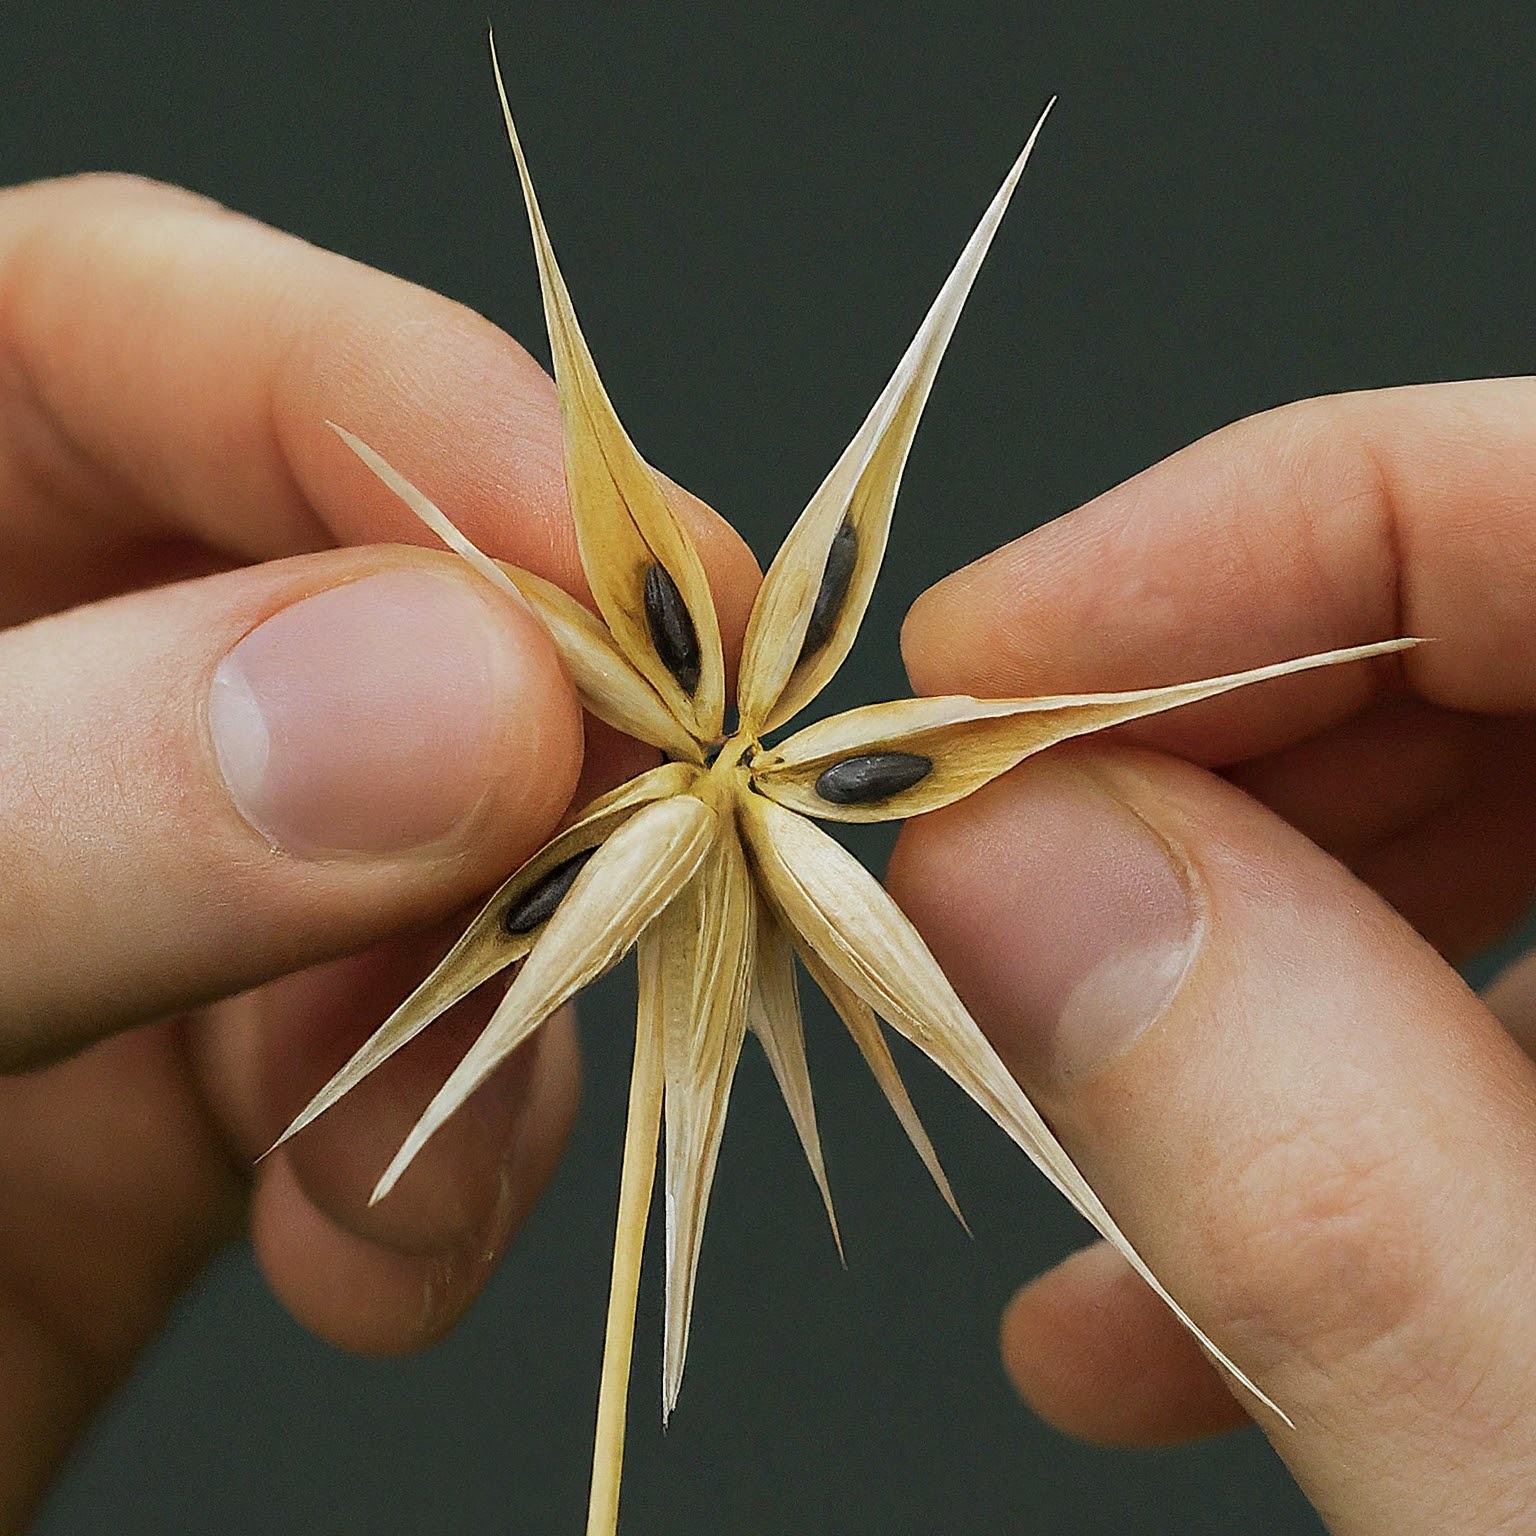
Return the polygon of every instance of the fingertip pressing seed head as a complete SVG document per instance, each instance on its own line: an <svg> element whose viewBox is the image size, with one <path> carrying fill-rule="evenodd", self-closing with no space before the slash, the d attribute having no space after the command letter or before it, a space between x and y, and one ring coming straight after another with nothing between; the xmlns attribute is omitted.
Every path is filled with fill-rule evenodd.
<svg viewBox="0 0 1536 1536"><path fill-rule="evenodd" d="M595 846L578 853L558 865L524 894L521 900L508 908L502 919L502 928L510 935L521 935L529 932L549 919L571 888L584 866L597 850Z"/></svg>
<svg viewBox="0 0 1536 1536"><path fill-rule="evenodd" d="M816 793L828 803L842 805L862 804L886 798L914 786L932 771L933 759L919 754L891 751L852 756L830 766L819 775L815 783Z"/></svg>
<svg viewBox="0 0 1536 1536"><path fill-rule="evenodd" d="M840 616L852 582L858 555L858 534L851 521L845 517L832 542L799 655L797 665L820 650L830 638Z"/></svg>
<svg viewBox="0 0 1536 1536"><path fill-rule="evenodd" d="M643 601L649 631L658 656L689 697L695 694L701 678L701 655L695 626L674 580L661 564L653 564L645 575Z"/></svg>

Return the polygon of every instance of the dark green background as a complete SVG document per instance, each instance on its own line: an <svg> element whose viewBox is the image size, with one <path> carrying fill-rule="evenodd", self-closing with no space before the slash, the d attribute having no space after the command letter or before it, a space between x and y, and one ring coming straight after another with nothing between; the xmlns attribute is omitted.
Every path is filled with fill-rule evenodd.
<svg viewBox="0 0 1536 1536"><path fill-rule="evenodd" d="M899 691L898 617L929 581L1226 421L1314 393L1531 367L1534 28L1524 7L1283 4L1264 7L1034 4L527 7L491 0L509 83L555 242L610 391L645 454L731 515L766 556L863 415L1047 96L1062 96L942 370L907 477L882 590L834 705ZM678 1533L1315 1532L1319 1527L1256 1431L1194 1449L1131 1455L1073 1445L1037 1424L1007 1391L994 1351L995 1317L1011 1287L1086 1236L998 1132L916 1062L913 1085L977 1235L956 1231L848 1048L818 1010L810 1020L813 1068L851 1268L840 1272L790 1129L759 1057L745 1061L722 1157L683 1401L665 1438L656 1421L658 1294L643 1295L624 1529ZM628 1041L627 977L586 1004L589 1086L577 1135L552 1192L468 1324L424 1359L385 1363L348 1360L302 1334L273 1304L243 1251L221 1262L92 1438L42 1520L42 1532L568 1533L581 1529ZM219 7L0 1L0 180L123 167L177 182L468 302L545 355L534 267L484 52L485 3Z"/></svg>

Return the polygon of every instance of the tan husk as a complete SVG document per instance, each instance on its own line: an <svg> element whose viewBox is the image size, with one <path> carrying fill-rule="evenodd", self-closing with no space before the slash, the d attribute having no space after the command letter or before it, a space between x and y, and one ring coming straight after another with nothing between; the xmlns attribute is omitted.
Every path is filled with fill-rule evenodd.
<svg viewBox="0 0 1536 1536"><path fill-rule="evenodd" d="M597 846L643 805L684 792L698 775L688 764L671 763L646 772L590 803L578 820L547 843L501 885L441 961L315 1096L275 1143L272 1151L305 1127L454 1004L491 977L527 954L544 927L511 934L503 925L507 912L546 876L575 855Z"/></svg>
<svg viewBox="0 0 1536 1536"><path fill-rule="evenodd" d="M654 960L663 1031L666 1084L665 1111L666 1278L662 1404L664 1423L676 1403L684 1366L700 1244L732 1084L745 1033L756 933L755 897L728 807L718 818L718 837L698 873L641 941L656 952Z"/></svg>
<svg viewBox="0 0 1536 1536"><path fill-rule="evenodd" d="M541 933L523 967L485 1029L438 1092L379 1181L371 1198L374 1203L384 1198L431 1135L523 1040L564 1002L614 964L682 888L709 853L717 830L715 813L697 797L682 793L644 805L601 844Z"/></svg>
<svg viewBox="0 0 1536 1536"><path fill-rule="evenodd" d="M505 570L473 544L431 500L369 445L351 431L333 421L326 421L328 425L381 481L408 506L417 517L475 569L515 601L521 601L521 594Z"/></svg>
<svg viewBox="0 0 1536 1536"><path fill-rule="evenodd" d="M594 1445L587 1528L588 1536L611 1536L617 1525L633 1335L644 1240L652 1194L664 1096L664 1074L661 1011L650 960L654 952L642 944L639 951L639 986L635 1049L630 1086Z"/></svg>
<svg viewBox="0 0 1536 1536"><path fill-rule="evenodd" d="M609 401L577 321L541 215L497 66L496 83L532 229L564 428L566 480L583 566L599 609L616 641L697 740L713 740L720 735L725 699L723 658L716 615L703 567L689 537L670 509L655 476L631 443ZM701 678L692 695L684 690L654 649L643 607L635 602L650 566L658 564L670 575L688 611L700 648Z"/></svg>
<svg viewBox="0 0 1536 1536"><path fill-rule="evenodd" d="M890 1106L946 1204L967 1233L971 1232L931 1141L912 1102L873 1009L831 969L822 962L814 948L806 944L797 950L804 965L839 1015Z"/></svg>
<svg viewBox="0 0 1536 1536"><path fill-rule="evenodd" d="M794 967L795 952L785 929L768 901L757 899L758 924L756 958L748 1009L748 1025L763 1047L822 1198L840 1261L846 1262L819 1136Z"/></svg>
<svg viewBox="0 0 1536 1536"><path fill-rule="evenodd" d="M455 527L437 505L357 435L331 421L331 428L352 450L438 536L504 592L528 605L551 632L584 708L622 732L660 748L675 758L702 761L696 740L677 719L645 677L629 661L606 626L566 591L533 573L486 555Z"/></svg>
<svg viewBox="0 0 1536 1536"><path fill-rule="evenodd" d="M429 1106L374 1190L382 1199L432 1133L551 1011L638 942L640 979L635 1060L626 1133L588 1523L589 1536L615 1532L638 1273L661 1123L666 1119L667 1285L662 1411L671 1412L682 1377L704 1220L735 1066L748 1024L761 1038L836 1233L810 1084L791 947L828 994L948 1204L957 1202L902 1084L878 1017L918 1046L1001 1126L1097 1230L1113 1243L1219 1363L1264 1407L1289 1420L1164 1291L975 1024L910 922L849 853L805 817L875 821L945 806L1049 744L1272 678L1403 649L1411 640L1359 646L1175 687L1035 700L918 699L851 711L764 749L760 735L808 703L845 657L869 598L911 438L960 308L1033 142L1032 134L884 393L780 550L750 616L742 676L740 729L721 742L724 696L718 626L697 552L611 410L557 269L508 111L507 121L534 236L564 422L567 474L581 558L603 621L542 580L496 565L376 452L343 430L342 437L421 518L500 588L543 615L588 709L677 758L595 804L503 886L450 955L319 1094L286 1134L299 1130L463 993L526 951L526 960L488 1026ZM668 572L697 635L701 672L691 694L656 648L644 592L654 565ZM906 787L834 804L815 788L823 773L878 754L904 754L921 774ZM524 937L505 933L505 913L574 854L596 848L546 922ZM800 656L835 541L846 520L858 536L845 597L816 620L825 643Z"/></svg>
<svg viewBox="0 0 1536 1536"><path fill-rule="evenodd" d="M630 662L605 625L584 606L553 583L523 569L495 561L553 636L584 708L624 734L659 748L675 759L703 762L698 741L681 725L646 678Z"/></svg>
<svg viewBox="0 0 1536 1536"><path fill-rule="evenodd" d="M743 728L759 735L779 727L813 699L836 672L852 646L876 581L905 462L939 365L979 269L1055 99L1047 105L883 392L860 428L785 539L764 580L747 627L738 687L738 702ZM856 534L857 552L852 581L830 638L810 656L799 657L831 545L846 517Z"/></svg>
<svg viewBox="0 0 1536 1536"><path fill-rule="evenodd" d="M923 697L866 706L820 721L793 735L754 763L754 783L761 792L787 808L818 818L858 823L902 819L943 807L965 797L1032 754L1067 739L1089 734L1257 683L1304 671L1398 652L1416 643L1410 639L1390 641L1335 650L1198 682L1118 693L1011 700L982 700L964 696ZM829 802L816 792L816 780L823 771L853 754L908 753L931 759L932 769L914 786L870 803L846 805Z"/></svg>

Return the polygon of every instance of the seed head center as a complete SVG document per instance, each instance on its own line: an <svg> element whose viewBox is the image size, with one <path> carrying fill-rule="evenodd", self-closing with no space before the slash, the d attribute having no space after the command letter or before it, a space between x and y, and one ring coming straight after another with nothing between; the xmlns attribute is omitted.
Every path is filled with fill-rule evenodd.
<svg viewBox="0 0 1536 1536"><path fill-rule="evenodd" d="M713 754L709 761L710 774L721 779L737 777L744 770L749 772L755 755L760 749L760 744L754 735L746 732L739 732L727 738Z"/></svg>

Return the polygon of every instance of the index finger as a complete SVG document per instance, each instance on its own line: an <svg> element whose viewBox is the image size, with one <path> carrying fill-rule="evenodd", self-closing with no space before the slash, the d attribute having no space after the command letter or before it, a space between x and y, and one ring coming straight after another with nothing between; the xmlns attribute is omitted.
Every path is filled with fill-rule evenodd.
<svg viewBox="0 0 1536 1536"><path fill-rule="evenodd" d="M550 379L513 340L463 305L246 219L183 191L129 178L97 176L29 185L0 193L0 595L0 623L116 590L142 547L183 540L209 547L230 563L273 559L338 543L436 542L325 427L329 418L355 430L425 489L480 546L582 594L585 587L566 504L558 407ZM740 635L757 576L750 553L726 523L681 492L678 506L699 543L728 635Z"/></svg>
<svg viewBox="0 0 1536 1536"><path fill-rule="evenodd" d="M1452 710L1498 712L1524 711L1536 703L1536 627L1529 618L1536 581L1536 379L1508 379L1393 389L1305 401L1228 426L937 585L915 604L902 637L909 671L919 691L1007 696L1136 687L1173 682L1338 646L1401 635L1436 639L1398 659L1402 674L1421 697ZM1352 668L1288 679L1184 710L1137 728L1139 739L1210 762L1227 762L1274 750L1311 734L1398 682L1393 670Z"/></svg>

